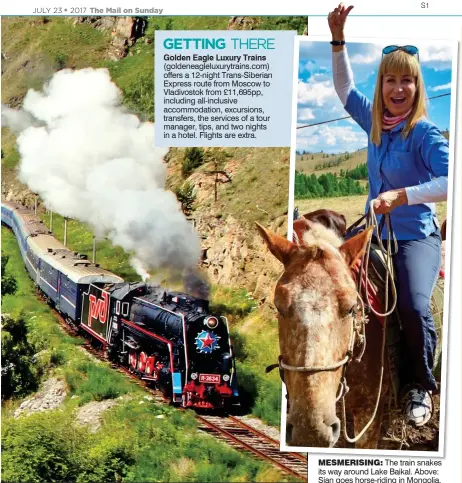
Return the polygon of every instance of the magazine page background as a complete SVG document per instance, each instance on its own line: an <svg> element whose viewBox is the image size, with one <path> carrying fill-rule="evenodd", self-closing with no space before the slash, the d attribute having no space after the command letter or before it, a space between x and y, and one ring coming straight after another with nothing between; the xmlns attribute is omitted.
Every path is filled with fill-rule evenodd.
<svg viewBox="0 0 462 483"><path fill-rule="evenodd" d="M448 353L448 372L447 377L450 396L446 403L446 419L447 423L445 464L441 473L443 482L457 481L454 479L459 476L461 447L460 433L461 427L460 407L461 393L460 377L461 369L461 353L460 349L461 331L459 322L461 310L461 276L459 268L462 263L460 255L460 247L462 243L460 228L461 211L460 202L461 170L456 165L455 169L453 215L454 225L450 230L453 245L452 260L453 269L450 292L451 307L450 322L450 334ZM407 35L424 38L423 32L430 32L440 35L442 39L462 40L462 18L446 17L441 23L432 18L409 19L396 17L397 35L401 36L404 29ZM311 9L319 9L319 6L295 2L284 7L275 5L260 5L254 15L264 15L271 12L280 15L291 13L302 15L309 14ZM363 23L363 19L351 17L348 27L354 26L361 36L379 36L376 31L384 25L379 17L369 17L367 27ZM178 14L193 13L197 15L209 15L213 8L226 9L222 14L228 13L229 6L203 5L193 7L188 2L176 2L174 6L169 6ZM322 6L319 19L311 16L309 22L311 35L325 35L326 15ZM8 14L18 14L29 15L37 5L30 0L18 6L8 5ZM392 12L400 11L403 7L402 2L388 2L387 7ZM460 160L462 153L460 137L456 141L456 160ZM234 9L244 13L248 5L234 4ZM460 96L459 94L457 120L460 131ZM387 36L394 36L393 30L387 23ZM317 481L317 474L310 474L310 481ZM317 465L318 455L312 459L314 469ZM440 7L447 11L449 3ZM367 1L367 8L376 8ZM459 93L461 87L459 70ZM288 8L288 13L279 10ZM320 29L318 34L316 34L318 24ZM146 8L151 6L144 2ZM0 10L2 14L5 6ZM99 6L105 6L101 2Z"/></svg>

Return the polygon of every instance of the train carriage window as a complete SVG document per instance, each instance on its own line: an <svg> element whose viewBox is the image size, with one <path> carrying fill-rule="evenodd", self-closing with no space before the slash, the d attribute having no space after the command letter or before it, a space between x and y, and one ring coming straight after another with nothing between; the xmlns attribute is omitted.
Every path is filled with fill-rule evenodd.
<svg viewBox="0 0 462 483"><path fill-rule="evenodd" d="M122 315L124 316L128 316L129 314L129 303L127 302L123 303L122 304Z"/></svg>
<svg viewBox="0 0 462 483"><path fill-rule="evenodd" d="M116 303L116 307L115 312L116 310L116 315L120 315L120 311L121 305L120 301L117 301Z"/></svg>

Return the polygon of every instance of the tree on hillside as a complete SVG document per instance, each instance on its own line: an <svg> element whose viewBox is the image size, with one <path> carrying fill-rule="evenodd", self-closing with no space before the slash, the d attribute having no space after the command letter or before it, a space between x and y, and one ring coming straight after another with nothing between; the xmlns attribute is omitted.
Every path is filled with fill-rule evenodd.
<svg viewBox="0 0 462 483"><path fill-rule="evenodd" d="M183 161L182 166L182 173L184 177L189 176L193 171L204 163L204 151L202 148L194 147L185 149Z"/></svg>
<svg viewBox="0 0 462 483"><path fill-rule="evenodd" d="M190 217L194 209L194 203L196 199L196 195L194 193L194 185L186 181L184 184L177 188L174 191L177 198L181 205L182 210L186 217Z"/></svg>
<svg viewBox="0 0 462 483"><path fill-rule="evenodd" d="M212 162L215 169L206 171L206 174L213 175L215 176L214 183L214 197L215 203L218 199L218 183L225 183L232 182L232 178L230 174L224 169L227 161L232 156L227 151L220 148L210 148L205 154L205 158L206 162Z"/></svg>

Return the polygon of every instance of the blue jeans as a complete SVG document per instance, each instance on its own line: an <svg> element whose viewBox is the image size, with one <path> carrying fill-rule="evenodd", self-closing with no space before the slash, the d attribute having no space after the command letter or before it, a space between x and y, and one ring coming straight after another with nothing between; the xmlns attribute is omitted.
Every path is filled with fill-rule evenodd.
<svg viewBox="0 0 462 483"><path fill-rule="evenodd" d="M437 339L431 308L431 297L438 277L441 264L441 235L439 229L424 239L398 241L398 252L393 257L397 281L398 303L397 307L403 330L404 344L400 378L403 384L419 384L427 390L436 391L437 387L435 379L432 372ZM365 227L358 227L346 236L346 240L359 233ZM375 235L372 240L376 243ZM383 244L386 248L386 240Z"/></svg>
<svg viewBox="0 0 462 483"><path fill-rule="evenodd" d="M403 365L402 382L413 384L418 383L428 390L437 390L436 382L432 372L437 338L430 306L432 293L438 277L441 263L441 236L439 230L424 239L398 241L398 252L393 259L397 277L398 309L402 325L405 347Z"/></svg>

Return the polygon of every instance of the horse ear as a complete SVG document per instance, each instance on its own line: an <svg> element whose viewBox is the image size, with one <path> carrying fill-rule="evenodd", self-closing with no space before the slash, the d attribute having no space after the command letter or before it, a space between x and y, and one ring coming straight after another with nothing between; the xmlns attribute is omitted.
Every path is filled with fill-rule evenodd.
<svg viewBox="0 0 462 483"><path fill-rule="evenodd" d="M297 245L293 243L285 238L265 228L257 222L255 222L258 230L261 236L265 242L271 252L279 261L285 265L289 262L291 256L297 249Z"/></svg>
<svg viewBox="0 0 462 483"><path fill-rule="evenodd" d="M373 231L375 227L371 226L362 232L343 243L339 249L347 263L350 267L354 265L357 261L360 258L364 255L367 245L372 235Z"/></svg>
<svg viewBox="0 0 462 483"><path fill-rule="evenodd" d="M313 228L313 222L306 218L303 217L298 219L293 222L293 239L294 243L299 244L297 245L303 244L303 236L305 232Z"/></svg>

